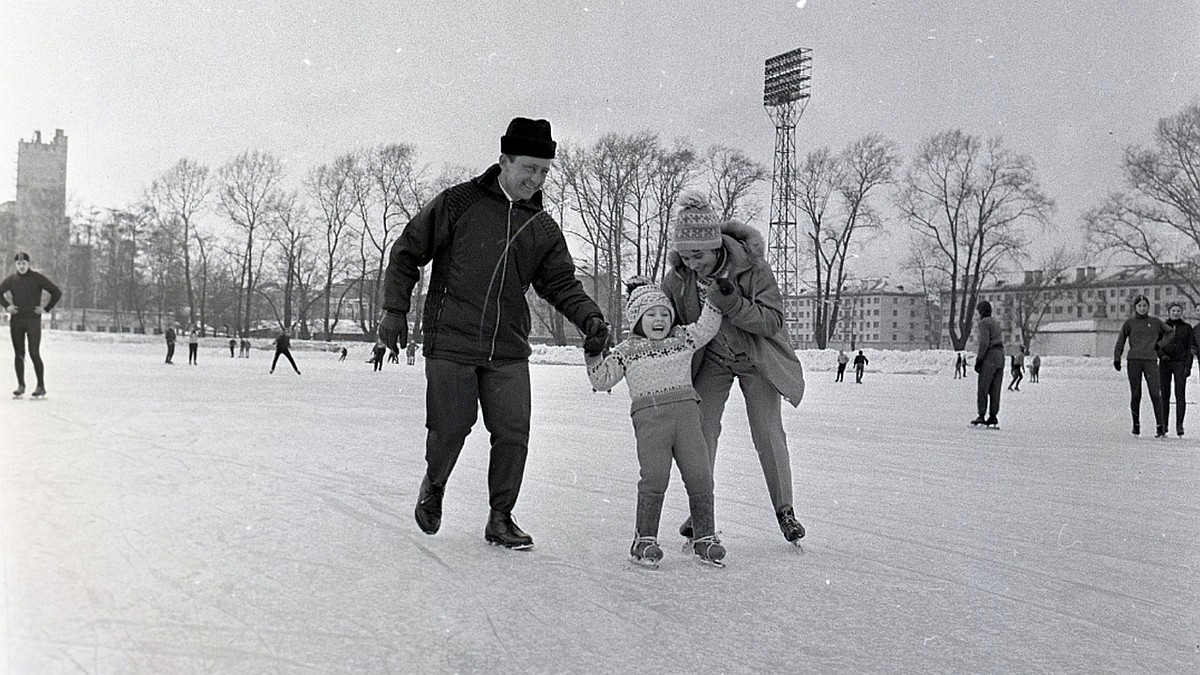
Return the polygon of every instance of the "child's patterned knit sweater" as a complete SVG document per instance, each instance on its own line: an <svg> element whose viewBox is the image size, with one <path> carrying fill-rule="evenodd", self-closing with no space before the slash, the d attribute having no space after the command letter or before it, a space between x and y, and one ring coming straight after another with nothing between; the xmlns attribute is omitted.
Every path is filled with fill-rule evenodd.
<svg viewBox="0 0 1200 675"><path fill-rule="evenodd" d="M672 402L700 399L692 386L691 373L692 354L707 344L720 329L722 315L707 299L696 323L676 327L669 336L661 340L651 340L635 334L614 347L606 358L599 355L584 357L591 384L599 391L609 391L624 378L627 382L632 400L631 414L645 408Z"/></svg>

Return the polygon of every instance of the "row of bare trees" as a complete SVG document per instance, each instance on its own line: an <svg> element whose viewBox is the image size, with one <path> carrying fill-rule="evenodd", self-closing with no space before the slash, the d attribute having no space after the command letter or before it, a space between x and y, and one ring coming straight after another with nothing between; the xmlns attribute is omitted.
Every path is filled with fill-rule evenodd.
<svg viewBox="0 0 1200 675"><path fill-rule="evenodd" d="M409 144L390 144L345 154L307 171L299 189L288 190L284 162L269 153L249 150L215 170L184 158L151 182L142 200L127 209L75 218L76 242L92 250L87 305L174 310L189 323L248 330L267 317L281 328L332 335L347 301L356 302L357 331L374 333L388 251L404 226L437 191L470 175L466 168L446 168L434 176ZM1002 273L1024 266L1041 270L1023 284L1012 312L1028 345L1076 257L1061 249L1035 261L1028 253L1033 236L1052 227L1053 201L1041 188L1032 159L1005 148L1002 142L951 129L925 138L906 160L892 141L870 133L836 151L818 147L807 154L796 173L800 228L811 268L800 271L814 285L814 340L824 348L842 320L842 297L863 245L886 231L908 233L904 265L929 296L946 300L941 312L954 349L966 346L981 288ZM564 143L545 190L547 206L571 238L589 289L621 333L621 281L637 274L660 280L666 270L673 205L685 190L703 189L723 218L735 218L759 227L769 171L740 150L717 145L698 152L684 139L668 141L656 132L609 133L590 144ZM1192 300L1200 299L1195 270L1200 259L1200 108L1196 104L1158 123L1151 148L1131 147L1122 162L1128 186L1083 217L1095 253L1118 253L1172 275ZM569 331L555 311L538 312L551 334L564 343Z"/></svg>

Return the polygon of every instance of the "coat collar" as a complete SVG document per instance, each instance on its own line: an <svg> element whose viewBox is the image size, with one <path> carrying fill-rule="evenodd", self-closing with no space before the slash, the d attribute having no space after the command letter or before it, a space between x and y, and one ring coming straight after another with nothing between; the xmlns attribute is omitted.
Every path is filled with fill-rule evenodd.
<svg viewBox="0 0 1200 675"><path fill-rule="evenodd" d="M499 163L492 165L482 174L471 180L489 194L502 201L509 202L508 197L500 186L498 180L501 170ZM542 191L538 190L529 199L513 202L538 210L543 210Z"/></svg>

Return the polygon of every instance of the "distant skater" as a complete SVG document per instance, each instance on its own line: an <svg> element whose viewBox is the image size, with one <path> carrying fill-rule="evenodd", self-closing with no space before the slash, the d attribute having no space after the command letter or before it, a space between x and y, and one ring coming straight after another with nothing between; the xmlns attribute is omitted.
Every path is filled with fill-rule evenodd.
<svg viewBox="0 0 1200 675"><path fill-rule="evenodd" d="M168 325L164 334L167 348L165 363L173 365L173 357L175 350L175 345L177 336L176 331L173 325Z"/></svg>
<svg viewBox="0 0 1200 675"><path fill-rule="evenodd" d="M1003 384L1004 354L1002 332L998 322L992 316L992 307L989 301L985 300L978 303L976 308L980 318L977 324L978 348L974 369L978 375L977 390L977 406L978 416L970 423L975 426L982 425L990 427L997 427L1001 390Z"/></svg>
<svg viewBox="0 0 1200 675"><path fill-rule="evenodd" d="M339 362L342 362L346 360L348 355L348 351L346 347L342 345L340 352Z"/></svg>
<svg viewBox="0 0 1200 675"><path fill-rule="evenodd" d="M373 365L373 371L376 372L382 370L386 351L386 347L382 339L377 339L372 351L372 357L371 362Z"/></svg>
<svg viewBox="0 0 1200 675"><path fill-rule="evenodd" d="M273 374L278 360L281 355L285 357L292 366L297 375L301 374L290 352L290 338L286 331L278 336L275 341L276 350L270 371Z"/></svg>
<svg viewBox="0 0 1200 675"><path fill-rule="evenodd" d="M249 339L244 336L239 340L240 352L239 356L243 358L249 358L251 350L251 343Z"/></svg>
<svg viewBox="0 0 1200 675"><path fill-rule="evenodd" d="M1041 356L1035 353L1032 357L1029 369L1030 381L1031 383L1035 383L1039 382L1039 377L1041 362Z"/></svg>
<svg viewBox="0 0 1200 675"><path fill-rule="evenodd" d="M1127 341L1129 345L1129 352L1126 362L1127 375L1130 389L1130 405L1132 416L1132 434L1140 435L1140 420L1141 384L1143 377L1149 391L1156 423L1156 438L1166 437L1166 424L1163 408L1157 359L1157 352L1169 346L1174 336L1169 327L1159 319L1148 315L1150 304L1147 296L1139 295L1134 298L1134 316L1126 320L1119 333L1114 352L1114 368L1118 371L1122 369L1121 358Z"/></svg>
<svg viewBox="0 0 1200 675"><path fill-rule="evenodd" d="M864 354L862 350L859 350L853 361L855 373L855 382L861 385L865 367L865 366L869 364L869 359Z"/></svg>
<svg viewBox="0 0 1200 675"><path fill-rule="evenodd" d="M963 354L961 352L956 355L954 379L958 379L965 378L966 366Z"/></svg>
<svg viewBox="0 0 1200 675"><path fill-rule="evenodd" d="M0 305L10 314L10 331L14 354L14 365L18 386L12 395L21 397L26 389L24 373L24 364L27 341L29 355L34 367L37 384L32 396L40 398L46 394L44 383L44 365L40 354L41 316L51 311L61 298L62 292L53 282L39 272L30 269L29 253L19 252L14 257L16 273L10 275L0 282ZM49 298L43 305L43 293L49 294Z"/></svg>
<svg viewBox="0 0 1200 675"><path fill-rule="evenodd" d="M231 336L228 342L229 349L231 358L235 358L235 351L237 344L237 340Z"/></svg>
<svg viewBox="0 0 1200 675"><path fill-rule="evenodd" d="M837 371L835 379L835 382L840 382L844 381L844 376L847 365L849 362L849 358L841 348L839 351L837 358Z"/></svg>
<svg viewBox="0 0 1200 675"><path fill-rule="evenodd" d="M193 326L190 330L188 336L188 363L191 365L197 365L198 345L198 330Z"/></svg>
<svg viewBox="0 0 1200 675"><path fill-rule="evenodd" d="M411 366L415 364L415 360L416 354L418 350L418 346L416 342L411 341L406 349L407 365Z"/></svg>
<svg viewBox="0 0 1200 675"><path fill-rule="evenodd" d="M1172 390L1174 391L1176 403L1176 432L1181 438L1184 434L1184 421L1186 409L1186 385L1192 369L1192 363L1200 349L1196 334L1191 325L1182 319L1182 305L1175 301L1168 305L1168 318L1165 323L1173 332L1172 340L1161 351L1159 357L1159 369L1164 426L1169 426Z"/></svg>
<svg viewBox="0 0 1200 675"><path fill-rule="evenodd" d="M1007 388L1010 391L1020 391L1019 386L1024 376L1024 366L1025 350L1024 346L1018 346L1018 350L1016 354L1011 355L1011 380Z"/></svg>

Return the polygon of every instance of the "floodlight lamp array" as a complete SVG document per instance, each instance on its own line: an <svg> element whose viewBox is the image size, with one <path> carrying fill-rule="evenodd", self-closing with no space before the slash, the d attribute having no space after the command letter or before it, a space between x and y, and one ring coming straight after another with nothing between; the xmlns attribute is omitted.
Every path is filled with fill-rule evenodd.
<svg viewBox="0 0 1200 675"><path fill-rule="evenodd" d="M811 49L799 48L765 60L764 107L778 106L809 97L809 88L811 64Z"/></svg>

